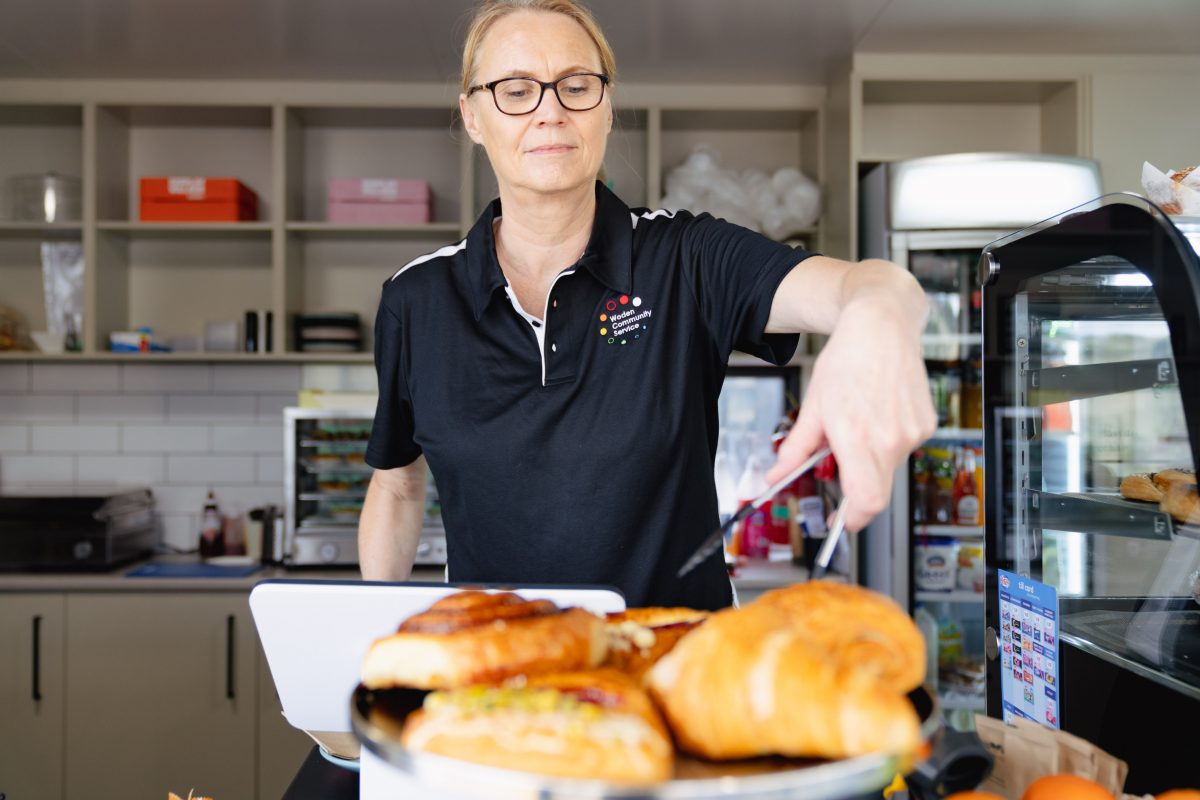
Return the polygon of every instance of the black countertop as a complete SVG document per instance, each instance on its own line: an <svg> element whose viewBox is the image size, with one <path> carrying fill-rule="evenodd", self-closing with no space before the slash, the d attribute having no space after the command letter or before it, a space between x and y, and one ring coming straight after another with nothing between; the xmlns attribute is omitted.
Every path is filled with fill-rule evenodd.
<svg viewBox="0 0 1200 800"><path fill-rule="evenodd" d="M359 800L359 774L329 762L320 755L318 747L314 745L284 794L282 800Z"/></svg>

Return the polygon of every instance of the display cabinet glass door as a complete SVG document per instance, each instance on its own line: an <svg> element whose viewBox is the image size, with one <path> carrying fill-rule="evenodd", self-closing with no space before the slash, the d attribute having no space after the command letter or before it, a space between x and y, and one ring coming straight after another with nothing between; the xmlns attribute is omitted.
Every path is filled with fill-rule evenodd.
<svg viewBox="0 0 1200 800"><path fill-rule="evenodd" d="M1168 775L1170 744L1147 739L1137 721L1153 701L1200 710L1200 508L1196 500L1195 460L1200 422L1200 263L1182 232L1148 203L1129 197L1103 202L1038 231L1012 237L984 252L984 419L987 461L986 512L988 645L988 712L1016 713L1010 697L1002 699L1000 673L1009 657L998 601L999 569L1047 585L1057 596L1057 641L1052 641L1061 719L1049 720L1138 765L1136 784L1152 775Z"/></svg>

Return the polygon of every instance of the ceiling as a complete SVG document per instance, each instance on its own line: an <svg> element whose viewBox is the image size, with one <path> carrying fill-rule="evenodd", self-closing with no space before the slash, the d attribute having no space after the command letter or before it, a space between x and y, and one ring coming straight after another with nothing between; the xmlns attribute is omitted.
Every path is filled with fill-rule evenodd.
<svg viewBox="0 0 1200 800"><path fill-rule="evenodd" d="M622 79L635 82L824 83L832 64L852 52L1004 54L1200 54L1200 3L1195 0L589 0L616 51ZM124 78L448 81L456 79L459 47L474 0L1 0L0 5L0 78Z"/></svg>

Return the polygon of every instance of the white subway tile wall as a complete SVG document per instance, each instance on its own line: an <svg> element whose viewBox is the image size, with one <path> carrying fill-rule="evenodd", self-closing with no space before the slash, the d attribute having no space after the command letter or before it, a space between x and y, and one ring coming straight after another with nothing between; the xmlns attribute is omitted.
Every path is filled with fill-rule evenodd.
<svg viewBox="0 0 1200 800"><path fill-rule="evenodd" d="M296 404L296 392L305 384L302 365L117 364L57 364L17 362L0 364L0 494L83 494L107 491L116 486L147 486L154 492L164 545L188 550L196 548L200 513L210 488L226 513L242 512L267 503L283 505L283 407Z"/></svg>

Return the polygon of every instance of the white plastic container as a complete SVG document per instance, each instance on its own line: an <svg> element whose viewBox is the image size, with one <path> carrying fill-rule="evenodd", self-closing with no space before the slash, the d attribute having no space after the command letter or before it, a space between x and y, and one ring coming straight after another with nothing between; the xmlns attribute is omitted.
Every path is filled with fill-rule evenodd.
<svg viewBox="0 0 1200 800"><path fill-rule="evenodd" d="M951 538L931 537L918 540L914 548L914 580L916 588L921 591L953 591L956 586L956 577L958 542Z"/></svg>

